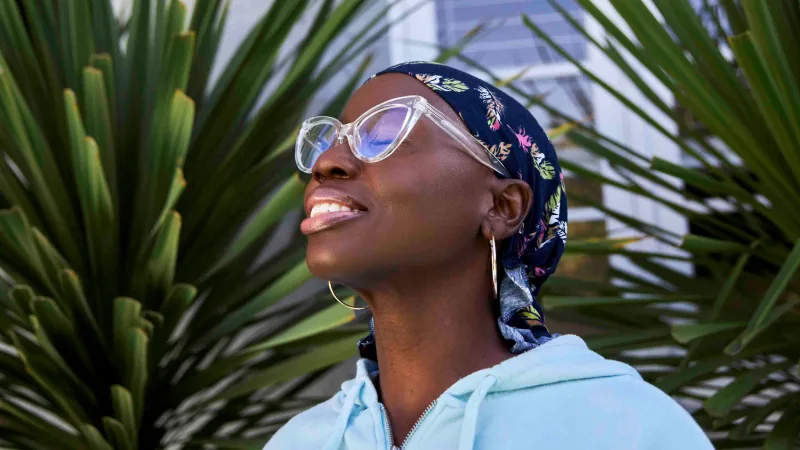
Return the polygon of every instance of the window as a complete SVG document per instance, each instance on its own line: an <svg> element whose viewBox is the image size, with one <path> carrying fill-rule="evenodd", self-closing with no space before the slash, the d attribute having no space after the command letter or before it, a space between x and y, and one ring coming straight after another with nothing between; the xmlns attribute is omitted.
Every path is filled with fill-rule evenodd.
<svg viewBox="0 0 800 450"><path fill-rule="evenodd" d="M536 64L545 64L563 62L563 58L551 50L523 23L521 15L526 14L553 39L567 50L570 55L580 60L585 58L586 50L586 43L579 34L546 0L436 0L436 10L440 45L447 46L453 45L478 24L487 23L487 29L474 39L465 50L464 55L487 67L502 68L515 66L524 67ZM559 4L572 14L580 11L575 0L565 0Z"/></svg>

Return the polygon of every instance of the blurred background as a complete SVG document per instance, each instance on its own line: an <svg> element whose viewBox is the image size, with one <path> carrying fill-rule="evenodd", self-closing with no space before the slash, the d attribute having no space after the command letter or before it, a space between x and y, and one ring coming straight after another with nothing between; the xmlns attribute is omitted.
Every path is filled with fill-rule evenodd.
<svg viewBox="0 0 800 450"><path fill-rule="evenodd" d="M540 296L552 332L579 334L597 352L628 363L687 408L720 449L798 449L800 429L800 207L800 3L793 0L215 0L12 0L0 3L0 321L0 446L23 449L258 448L290 417L328 398L354 371L355 341L367 333L368 312L356 315L334 303L324 281L314 279L304 263L304 239L298 231L303 183L293 164L293 144L300 121L314 114L338 115L351 93L375 71L404 61L425 60L447 63L491 82L527 105L553 140L566 176L570 229L566 255ZM341 287L340 298L355 294Z"/></svg>

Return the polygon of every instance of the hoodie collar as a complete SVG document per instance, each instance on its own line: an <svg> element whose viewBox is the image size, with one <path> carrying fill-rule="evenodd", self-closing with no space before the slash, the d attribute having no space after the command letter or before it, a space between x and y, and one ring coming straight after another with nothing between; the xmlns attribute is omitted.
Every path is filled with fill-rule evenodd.
<svg viewBox="0 0 800 450"><path fill-rule="evenodd" d="M618 375L628 375L639 377L638 373L628 365L616 361L608 360L588 349L586 344L580 337L573 335L563 335L533 349L508 359L492 367L476 371L459 380L446 390L443 395L457 397L468 395L475 391L484 379L490 376L497 380L493 384L491 392L507 391L567 381ZM377 361L361 357L356 364L356 376L342 384L340 395L347 395L357 383L359 387L357 397L354 404L363 407L379 406L377 391L373 382L379 371Z"/></svg>
<svg viewBox="0 0 800 450"><path fill-rule="evenodd" d="M564 335L526 352L502 362L492 367L475 372L463 378L450 387L445 393L454 396L461 396L470 394L478 387L482 380L489 376L496 378L491 392L511 391L566 381L621 375L628 375L639 377L638 373L628 365L614 361L607 360L598 354L591 351L580 337L573 335Z"/></svg>
<svg viewBox="0 0 800 450"><path fill-rule="evenodd" d="M479 412L485 398L490 393L516 390L567 381L623 375L641 378L634 369L625 364L609 360L589 350L582 338L566 334L492 367L475 372L457 381L440 396L437 402L445 402L454 407L465 408L459 445L459 450L472 450L477 429ZM359 409L377 411L381 409L376 388L373 381L378 373L378 362L363 357L357 363L356 377L342 384L338 399L342 407L333 432L323 449L336 449L343 438L350 417Z"/></svg>

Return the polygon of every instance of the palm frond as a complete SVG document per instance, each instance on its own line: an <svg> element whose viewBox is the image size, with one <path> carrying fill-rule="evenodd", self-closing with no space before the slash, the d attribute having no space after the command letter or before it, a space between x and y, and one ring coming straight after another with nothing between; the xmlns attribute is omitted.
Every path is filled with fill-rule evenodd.
<svg viewBox="0 0 800 450"><path fill-rule="evenodd" d="M223 431L233 422L251 445L261 445L290 414L311 405L301 394L309 382L355 352L354 338L364 332L352 315L326 305L313 288L300 303L287 306L287 298L312 281L298 234L279 232L278 224L297 221L303 187L294 171L290 150L296 124L333 74L355 59L351 79L330 96L327 113L337 115L369 66L370 57L359 57L386 29L370 0L273 2L228 61L217 80L210 81L231 1L198 0L191 12L181 0L136 0L123 26L108 0L58 2L18 0L0 2L0 205L0 351L0 445L19 449L150 449L210 442L227 449L241 444ZM312 23L298 45L289 33L310 16ZM332 41L343 43L343 53L328 61ZM268 86L276 87L258 102Z"/></svg>

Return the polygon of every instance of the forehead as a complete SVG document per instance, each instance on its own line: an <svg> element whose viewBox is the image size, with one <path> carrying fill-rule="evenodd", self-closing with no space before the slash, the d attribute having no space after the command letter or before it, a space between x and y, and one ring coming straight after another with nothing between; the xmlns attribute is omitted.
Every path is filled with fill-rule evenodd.
<svg viewBox="0 0 800 450"><path fill-rule="evenodd" d="M448 104L420 81L410 75L399 73L388 73L373 78L359 88L350 99L343 112L341 119L344 124L354 121L362 114L374 106L391 99L409 95L421 95L435 107L452 119L460 121L459 117Z"/></svg>

